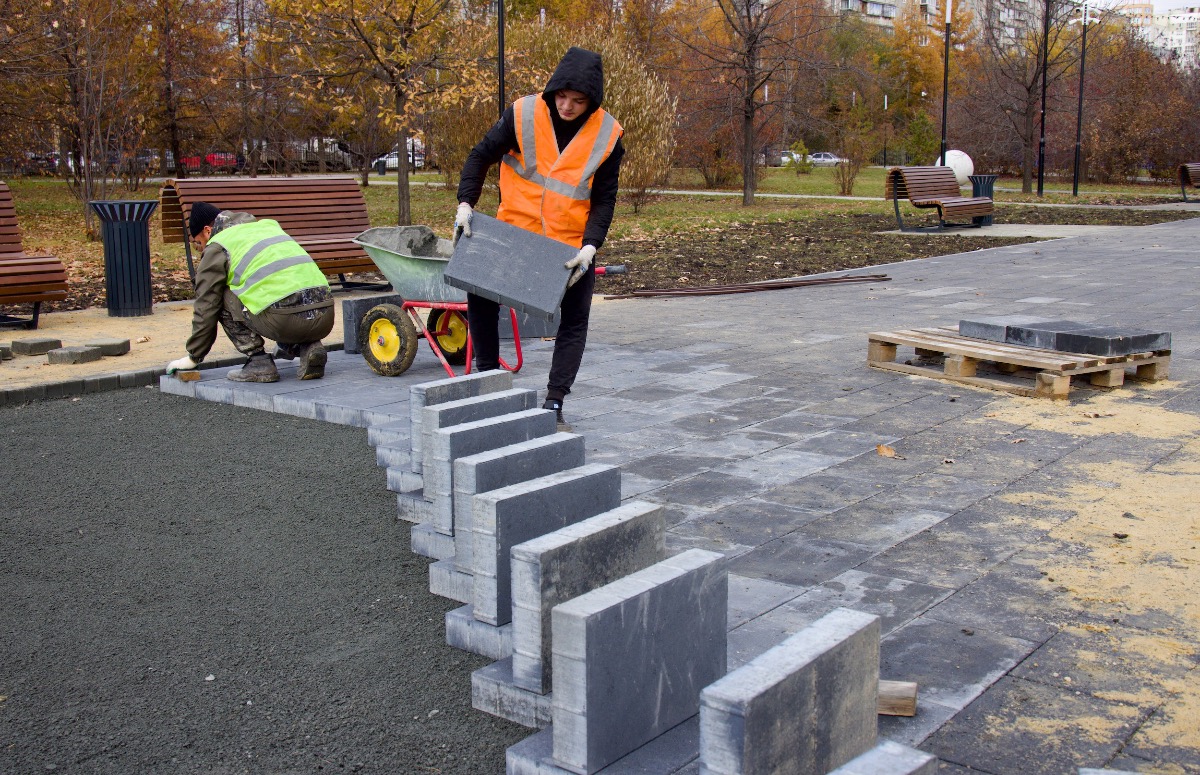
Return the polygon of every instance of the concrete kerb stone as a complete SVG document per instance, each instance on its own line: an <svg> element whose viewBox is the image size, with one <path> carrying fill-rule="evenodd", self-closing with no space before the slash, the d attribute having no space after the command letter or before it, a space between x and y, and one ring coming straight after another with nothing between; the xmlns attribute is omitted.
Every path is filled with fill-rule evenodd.
<svg viewBox="0 0 1200 775"><path fill-rule="evenodd" d="M421 474L422 455L421 444L421 426L424 408L445 402L512 389L513 383L513 374L506 370L494 370L417 384L410 387L410 417L413 471Z"/></svg>
<svg viewBox="0 0 1200 775"><path fill-rule="evenodd" d="M868 751L830 772L829 775L935 775L938 769L938 760L936 756L886 739ZM1084 771L1080 770L1080 775L1084 775Z"/></svg>
<svg viewBox="0 0 1200 775"><path fill-rule="evenodd" d="M476 709L530 728L543 729L549 726L552 720L552 695L533 692L517 688L513 681L512 658L507 657L472 672L471 683L472 707Z"/></svg>
<svg viewBox="0 0 1200 775"><path fill-rule="evenodd" d="M879 617L840 607L700 692L701 770L714 775L767 775L773 772L829 772L868 751L876 743L880 639Z"/></svg>
<svg viewBox="0 0 1200 775"><path fill-rule="evenodd" d="M413 525L410 531L410 542L413 553L438 560L430 566L431 592L462 602L469 602L469 597L463 601L451 594L443 594L433 589L434 584L435 566L443 570L456 570L453 564L454 550L454 544L452 539L434 530L426 523L419 523ZM446 579L440 579L437 583L441 585L456 585L456 580ZM449 561L449 568L439 564L443 561ZM469 577L465 583L469 584Z"/></svg>
<svg viewBox="0 0 1200 775"><path fill-rule="evenodd" d="M472 605L469 604L448 612L445 616L447 643L452 646L475 654L497 660L511 658L513 647L513 625L508 623L497 626L480 621L475 618Z"/></svg>
<svg viewBox="0 0 1200 775"><path fill-rule="evenodd" d="M528 409L439 429L426 436L425 443L423 473L423 497L430 505L431 521L435 528L448 535L454 535L453 489L452 474L454 461L459 458L496 448L555 434L556 424L553 412L541 409Z"/></svg>
<svg viewBox="0 0 1200 775"><path fill-rule="evenodd" d="M565 770L590 775L698 713L700 690L726 673L727 571L721 554L693 549L556 606L552 611L554 692L552 709L553 763Z"/></svg>
<svg viewBox="0 0 1200 775"><path fill-rule="evenodd" d="M15 357L10 343L0 343L0 360L11 360Z"/></svg>
<svg viewBox="0 0 1200 775"><path fill-rule="evenodd" d="M491 625L502 625L511 621L512 606L510 553L513 546L620 506L621 471L616 466L589 464L505 487L475 496L473 507L473 531L474 543L472 573L474 577L473 608L475 618ZM553 429L555 422L553 412L544 412Z"/></svg>
<svg viewBox="0 0 1200 775"><path fill-rule="evenodd" d="M469 574L460 571L454 561L453 553L453 543L448 537L434 531L429 531L441 537L437 544L430 540L427 550L440 551L447 545L452 553L431 564L429 568L429 588L431 593L457 602L470 604L473 596L473 577ZM418 527L429 529L427 525L414 526L414 538Z"/></svg>
<svg viewBox="0 0 1200 775"><path fill-rule="evenodd" d="M472 574L473 536L473 497L478 494L583 465L585 461L585 445L583 436L561 432L458 458L453 463L453 480L455 560L460 570Z"/></svg>
<svg viewBox="0 0 1200 775"><path fill-rule="evenodd" d="M673 775L693 775L699 772L696 758L698 747L698 716L693 716L608 766L599 774L628 775L657 775L669 773ZM553 727L548 727L510 747L506 754L506 775L564 775L570 771L557 766L553 761Z"/></svg>
<svg viewBox="0 0 1200 775"><path fill-rule="evenodd" d="M443 507L436 512L445 517L434 524L447 535L454 534L453 487L453 459L461 455L450 449L451 458L440 457L442 449L434 435L447 429L464 427L477 422L512 415L536 408L537 391L522 389L510 389L424 407L421 424L422 432L424 495L430 502L443 502ZM492 447L479 447L479 440L469 442L469 448L475 451ZM456 437L458 445L467 443Z"/></svg>
<svg viewBox="0 0 1200 775"><path fill-rule="evenodd" d="M514 638L512 668L515 686L543 695L551 690L551 610L557 605L650 566L665 559L665 509L662 505L634 500L609 511L512 547L511 560Z"/></svg>

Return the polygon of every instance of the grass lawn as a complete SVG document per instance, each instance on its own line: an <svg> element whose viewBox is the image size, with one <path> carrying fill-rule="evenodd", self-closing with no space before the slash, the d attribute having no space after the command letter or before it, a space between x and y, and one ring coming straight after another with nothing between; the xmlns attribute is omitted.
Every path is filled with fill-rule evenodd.
<svg viewBox="0 0 1200 775"><path fill-rule="evenodd" d="M908 240L895 246L876 235L895 226L890 202L883 200L884 168L868 167L859 174L854 191L863 199L760 196L750 208L741 204L740 188L725 193L656 196L636 212L624 199L619 203L608 242L609 263L626 262L634 274L605 282L622 288L659 286L677 279L671 256L679 246L694 248L698 257L685 278L693 285L735 278L746 281L813 271L843 268L984 247L992 242L947 237L933 244ZM10 180L26 252L58 255L67 266L73 296L61 308L103 304L103 245L87 231L84 208L62 181L44 178ZM1095 208L1036 208L1017 204L1038 199L1019 193L1020 180L1002 180L997 183L996 201L1013 205L998 209L998 218L1017 223L1148 223L1188 216L1183 213L1154 213ZM160 217L157 211L148 225L156 301L191 297L183 244L163 244ZM455 192L435 173L418 173L411 190L412 222L431 226L440 236L450 237L456 203ZM837 187L832 168L817 168L806 176L781 168L764 169L758 193L837 197ZM1053 188L1041 202L1069 204L1151 201L1179 195L1168 186L1086 186L1078 200L1069 196L1069 187L1064 194ZM372 179L364 194L372 226L395 225L398 197L394 179ZM801 247L794 259L760 263L747 275L739 252L733 251L716 266L709 259L727 246L758 238L764 241L759 253ZM159 184L150 182L133 192L116 190L109 196L114 199L157 199ZM703 181L693 169L674 172L668 187L699 189ZM485 213L496 211L495 187L486 190L478 208ZM906 218L918 212L908 207Z"/></svg>

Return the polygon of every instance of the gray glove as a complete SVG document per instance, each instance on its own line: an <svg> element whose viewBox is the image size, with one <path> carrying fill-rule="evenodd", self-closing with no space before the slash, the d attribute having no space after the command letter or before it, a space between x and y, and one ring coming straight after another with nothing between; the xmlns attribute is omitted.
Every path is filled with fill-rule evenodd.
<svg viewBox="0 0 1200 775"><path fill-rule="evenodd" d="M185 356L169 363L166 368L166 374L170 375L178 371L186 371L196 369L197 363L189 356Z"/></svg>
<svg viewBox="0 0 1200 775"><path fill-rule="evenodd" d="M569 278L567 286L568 288L574 285L588 270L596 253L596 248L591 245L584 245L575 257L564 264L565 268L574 270Z"/></svg>
<svg viewBox="0 0 1200 775"><path fill-rule="evenodd" d="M465 202L459 204L456 212L453 241L456 244L461 236L472 237L471 224L473 210L472 206Z"/></svg>

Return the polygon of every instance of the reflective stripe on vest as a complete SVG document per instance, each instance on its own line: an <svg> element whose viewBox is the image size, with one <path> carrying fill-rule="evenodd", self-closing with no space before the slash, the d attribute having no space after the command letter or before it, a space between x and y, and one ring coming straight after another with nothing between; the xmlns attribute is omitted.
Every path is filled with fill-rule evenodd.
<svg viewBox="0 0 1200 775"><path fill-rule="evenodd" d="M604 110L598 109L588 119L563 151L559 153L549 106L540 95L531 95L514 102L514 119L519 149L506 155L501 168L502 201L497 216L500 220L578 247L582 245L583 234L591 207L592 180L597 169L609 156L623 132L618 122Z"/></svg>
<svg viewBox="0 0 1200 775"><path fill-rule="evenodd" d="M265 308L289 295L308 288L329 286L323 273L313 260L295 240L285 233L276 221L265 219L230 227L213 236L211 241L220 245L229 253L228 286L251 314L258 314Z"/></svg>

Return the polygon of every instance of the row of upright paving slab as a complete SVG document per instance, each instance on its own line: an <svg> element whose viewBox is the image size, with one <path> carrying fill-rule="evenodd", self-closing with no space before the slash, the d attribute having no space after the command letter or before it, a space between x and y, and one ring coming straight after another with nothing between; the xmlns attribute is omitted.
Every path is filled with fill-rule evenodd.
<svg viewBox="0 0 1200 775"><path fill-rule="evenodd" d="M880 626L878 617L841 608L730 673L727 669L729 590L727 566L722 554L697 549L666 555L664 506L635 499L622 501L620 468L585 461L583 437L558 430L553 412L536 408L536 391L514 389L510 372L496 371L411 386L408 418L370 426L367 435L397 497L399 517L411 523L412 550L430 558L430 590L464 604L446 614L447 643L497 661L471 675L474 707L540 731L507 751L509 774L594 773L933 773L935 757L892 742L876 743Z"/></svg>

